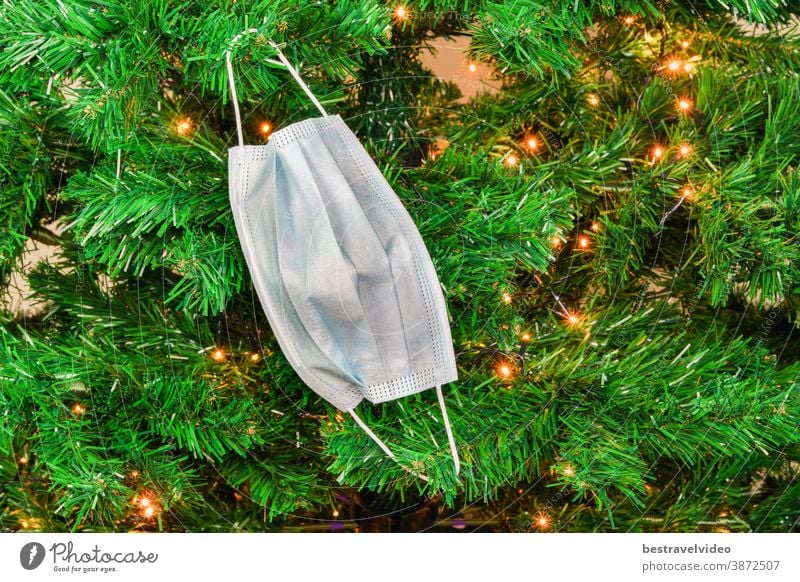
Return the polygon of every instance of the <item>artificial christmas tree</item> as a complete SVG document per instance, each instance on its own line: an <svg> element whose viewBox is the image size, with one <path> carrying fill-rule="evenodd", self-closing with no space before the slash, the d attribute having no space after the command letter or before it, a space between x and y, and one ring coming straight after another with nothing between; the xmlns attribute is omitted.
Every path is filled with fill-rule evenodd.
<svg viewBox="0 0 800 582"><path fill-rule="evenodd" d="M799 309L800 221L800 88L795 6L768 0L716 2L427 2L388 5L369 1L215 3L22 1L0 8L0 146L2 150L0 272L7 286L29 238L54 246L55 254L27 275L38 312L0 315L0 523L5 531L503 530L514 531L787 531L798 528ZM365 422L390 445L399 462L388 458L349 417L314 396L290 366L272 334L247 271L228 198L227 155L237 138L225 65L226 50L236 54L245 143L266 144L274 131L317 114L279 61L269 40L278 42L328 112L341 115L376 161L415 222L434 262L448 310L460 377L445 393L462 466L456 476L435 398L429 391L363 410ZM425 69L419 57L443 38L467 35L471 62L492 67L497 92L462 101L456 84ZM425 473L423 482L403 467Z"/></svg>

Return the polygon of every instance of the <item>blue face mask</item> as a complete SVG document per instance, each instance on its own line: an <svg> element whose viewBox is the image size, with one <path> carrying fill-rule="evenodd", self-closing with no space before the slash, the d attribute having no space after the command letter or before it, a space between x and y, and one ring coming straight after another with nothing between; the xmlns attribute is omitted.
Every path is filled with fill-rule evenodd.
<svg viewBox="0 0 800 582"><path fill-rule="evenodd" d="M303 381L320 396L339 409L348 411L363 430L394 460L394 453L362 421L354 409L364 398L373 403L386 402L436 387L456 472L460 465L440 386L458 378L445 302L433 264L414 222L363 146L339 115L328 115L275 43L271 43L281 61L323 115L297 122L275 132L266 145L245 145L229 51L225 58L236 116L239 145L229 149L229 192L236 228L253 283L274 334L286 358Z"/></svg>

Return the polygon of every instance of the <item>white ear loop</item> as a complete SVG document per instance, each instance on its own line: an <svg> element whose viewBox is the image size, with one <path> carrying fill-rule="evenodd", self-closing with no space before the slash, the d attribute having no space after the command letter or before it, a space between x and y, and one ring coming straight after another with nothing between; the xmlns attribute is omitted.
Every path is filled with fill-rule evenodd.
<svg viewBox="0 0 800 582"><path fill-rule="evenodd" d="M441 409L449 444L455 468L456 476L460 471L460 461L451 427L445 405L441 384L436 386L439 404ZM387 456L396 461L396 457L388 447L362 420L356 413L353 408L348 411L357 423L372 440L377 443ZM428 477L421 473L416 473L421 479L428 481Z"/></svg>
<svg viewBox="0 0 800 582"><path fill-rule="evenodd" d="M242 124L231 59L230 48L225 54L230 91L232 96L235 114L238 142L240 147L244 147ZM282 64L287 67L292 76L322 114L326 118L328 115L324 108L282 52L277 44L270 40L269 44L275 49ZM243 35L248 33L257 32L257 29L249 29L235 36L231 41L229 46L231 45Z"/></svg>

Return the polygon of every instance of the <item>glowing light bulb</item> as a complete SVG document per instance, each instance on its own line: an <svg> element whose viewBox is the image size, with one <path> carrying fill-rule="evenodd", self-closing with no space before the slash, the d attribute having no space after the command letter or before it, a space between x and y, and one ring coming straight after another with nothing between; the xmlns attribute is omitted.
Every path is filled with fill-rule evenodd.
<svg viewBox="0 0 800 582"><path fill-rule="evenodd" d="M191 119L185 116L178 118L175 122L175 128L177 133L181 135L186 135L190 134L193 130L194 125Z"/></svg>
<svg viewBox="0 0 800 582"><path fill-rule="evenodd" d="M678 109L684 113L688 113L692 108L692 101L687 98L680 98L677 102Z"/></svg>
<svg viewBox="0 0 800 582"><path fill-rule="evenodd" d="M502 299L504 303L509 304L512 302L512 297L509 293L505 292L502 295Z"/></svg>
<svg viewBox="0 0 800 582"><path fill-rule="evenodd" d="M28 461L28 457L25 455L24 455L18 459L18 463L21 464L26 464Z"/></svg>
<svg viewBox="0 0 800 582"><path fill-rule="evenodd" d="M509 166L512 167L516 166L516 165L518 161L517 157L513 154L510 154L505 158L504 163Z"/></svg>
<svg viewBox="0 0 800 582"><path fill-rule="evenodd" d="M550 518L546 513L540 512L534 517L535 523L540 529L545 529L549 527L550 523Z"/></svg>
<svg viewBox="0 0 800 582"><path fill-rule="evenodd" d="M152 517L155 513L155 509L152 507L146 507L143 511L143 515L148 518Z"/></svg>
<svg viewBox="0 0 800 582"><path fill-rule="evenodd" d="M259 132L264 136L265 136L269 135L272 131L272 125L268 122L264 121L266 122L262 122L259 128Z"/></svg>
<svg viewBox="0 0 800 582"><path fill-rule="evenodd" d="M691 186L686 186L681 190L681 194L683 199L691 201L694 197L694 190Z"/></svg>
<svg viewBox="0 0 800 582"><path fill-rule="evenodd" d="M567 322L570 326L576 326L580 323L580 319L579 315L573 312L567 312L565 316L565 318Z"/></svg>
<svg viewBox="0 0 800 582"><path fill-rule="evenodd" d="M522 334L520 339L525 342L529 342L531 339L531 338L530 334L526 332Z"/></svg>
<svg viewBox="0 0 800 582"><path fill-rule="evenodd" d="M395 8L394 13L394 17L398 20L402 20L406 19L408 15L408 10L402 5L400 5Z"/></svg>
<svg viewBox="0 0 800 582"><path fill-rule="evenodd" d="M334 511L333 509L332 516L335 518L339 516L340 515L339 511L335 509Z"/></svg>
<svg viewBox="0 0 800 582"><path fill-rule="evenodd" d="M538 149L539 145L539 144L538 140L534 137L532 136L527 139L527 145L529 149L534 150Z"/></svg>
<svg viewBox="0 0 800 582"><path fill-rule="evenodd" d="M651 157L655 160L659 160L663 158L665 151L663 147L659 145L656 145L652 148L651 153Z"/></svg>
<svg viewBox="0 0 800 582"><path fill-rule="evenodd" d="M693 70L693 66L692 64L687 62L683 66L683 70L687 73L691 72L692 68Z"/></svg>
<svg viewBox="0 0 800 582"><path fill-rule="evenodd" d="M592 93L587 96L587 102L592 106L598 106L600 103L600 97L596 94Z"/></svg>
<svg viewBox="0 0 800 582"><path fill-rule="evenodd" d="M683 40L680 44L681 48L685 49L684 50L689 48L690 44L691 43L687 40Z"/></svg>
<svg viewBox="0 0 800 582"><path fill-rule="evenodd" d="M80 403L76 403L72 406L71 410L73 414L77 415L81 415L85 413L86 409Z"/></svg>
<svg viewBox="0 0 800 582"><path fill-rule="evenodd" d="M600 228L600 224L596 221L591 224L590 229L594 232L599 232Z"/></svg>
<svg viewBox="0 0 800 582"><path fill-rule="evenodd" d="M681 61L677 59L673 59L668 62L666 66L669 71L673 73L675 73L679 72L682 66L682 62Z"/></svg>
<svg viewBox="0 0 800 582"><path fill-rule="evenodd" d="M143 507L149 507L151 504L150 499L146 497L143 497L140 501L140 506Z"/></svg>
<svg viewBox="0 0 800 582"><path fill-rule="evenodd" d="M223 361L225 358L225 352L220 348L216 348L211 352L211 356L213 360L218 361Z"/></svg>
<svg viewBox="0 0 800 582"><path fill-rule="evenodd" d="M566 466L568 467L565 467L563 472L565 476L570 476L574 475L574 471L570 466Z"/></svg>
<svg viewBox="0 0 800 582"><path fill-rule="evenodd" d="M586 235L582 235L578 237L578 247L584 250L588 249L590 245L590 242L589 237L585 236Z"/></svg>
<svg viewBox="0 0 800 582"><path fill-rule="evenodd" d="M560 238L557 236L553 236L551 239L551 245L556 248L560 247L562 242Z"/></svg>
<svg viewBox="0 0 800 582"><path fill-rule="evenodd" d="M679 153L680 157L685 157L689 156L692 152L692 148L691 144L685 143L684 143L679 146Z"/></svg>
<svg viewBox="0 0 800 582"><path fill-rule="evenodd" d="M249 357L252 362L256 362L260 361L261 357L259 353L253 352Z"/></svg>
<svg viewBox="0 0 800 582"><path fill-rule="evenodd" d="M501 362L497 367L496 371L498 376L503 379L510 379L514 374L514 370L512 366L506 362Z"/></svg>
<svg viewBox="0 0 800 582"><path fill-rule="evenodd" d="M623 18L624 25L625 24L629 26L635 23L636 19L633 15L628 15Z"/></svg>
<svg viewBox="0 0 800 582"><path fill-rule="evenodd" d="M469 63L467 68L470 73L475 73L477 70L477 65L474 63Z"/></svg>

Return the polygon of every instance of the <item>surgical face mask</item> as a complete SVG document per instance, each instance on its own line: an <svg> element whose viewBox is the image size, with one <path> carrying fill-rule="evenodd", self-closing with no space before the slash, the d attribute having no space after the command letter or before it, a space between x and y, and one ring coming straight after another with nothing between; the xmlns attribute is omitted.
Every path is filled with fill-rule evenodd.
<svg viewBox="0 0 800 582"><path fill-rule="evenodd" d="M271 43L281 61L323 115L294 123L273 133L267 145L244 145L230 52L225 55L236 118L239 145L229 149L229 193L236 228L253 284L282 352L304 383L335 407L346 411L389 457L396 459L390 448L368 428L354 410L363 398L373 403L388 402L435 386L457 474L460 465L440 386L458 379L445 302L433 264L414 222L365 149L339 115L328 115L277 46Z"/></svg>

